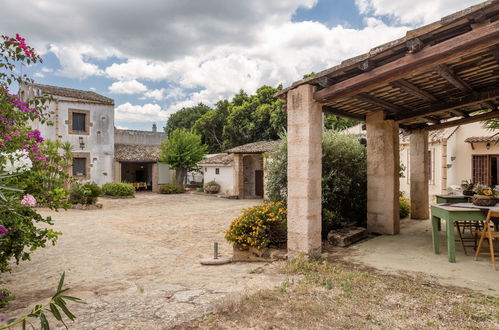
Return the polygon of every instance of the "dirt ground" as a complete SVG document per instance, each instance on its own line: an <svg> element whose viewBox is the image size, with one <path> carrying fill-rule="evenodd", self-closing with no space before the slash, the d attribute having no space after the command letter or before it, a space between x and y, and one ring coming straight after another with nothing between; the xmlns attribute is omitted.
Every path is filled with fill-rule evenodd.
<svg viewBox="0 0 499 330"><path fill-rule="evenodd" d="M221 266L203 266L199 264L199 259L211 256L213 242L219 242L222 256L231 257L231 247L223 239L223 232L242 209L257 204L260 200L229 200L214 197L184 194L180 195L161 195L149 193L140 193L133 199L100 199L104 206L101 210L74 210L53 212L42 209L41 213L52 216L55 221L54 229L63 233L56 245L35 251L31 260L14 267L13 272L2 277L5 284L17 298L1 316L10 318L21 315L36 304L46 302L53 293L61 273L65 270L67 286L71 288L70 295L85 299L86 305L71 304L70 308L78 318L69 327L73 329L161 329L170 327L197 317L241 296L262 289L276 287L284 278L273 270L275 266L259 263L253 264L237 263Z"/></svg>

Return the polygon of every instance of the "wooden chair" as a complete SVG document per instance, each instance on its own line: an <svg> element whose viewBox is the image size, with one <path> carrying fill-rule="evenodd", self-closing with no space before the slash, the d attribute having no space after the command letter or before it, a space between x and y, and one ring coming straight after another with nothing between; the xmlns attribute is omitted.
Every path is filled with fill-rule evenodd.
<svg viewBox="0 0 499 330"><path fill-rule="evenodd" d="M495 218L499 217L499 211L493 211L489 210L487 217L485 221L483 230L477 232L481 235L475 255L475 260L477 260L479 254L482 254L481 250L484 239L487 238L489 245L490 255L493 269L496 270L495 261L496 257L495 256L493 243L494 239L499 238L499 232L496 227L494 232L491 226L492 223L491 218Z"/></svg>

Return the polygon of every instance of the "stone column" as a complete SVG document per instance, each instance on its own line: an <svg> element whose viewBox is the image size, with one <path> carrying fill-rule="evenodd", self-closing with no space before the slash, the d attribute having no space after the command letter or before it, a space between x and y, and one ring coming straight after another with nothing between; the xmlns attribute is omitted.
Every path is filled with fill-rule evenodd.
<svg viewBox="0 0 499 330"><path fill-rule="evenodd" d="M399 173L400 166L399 151L399 128L397 123L392 120L384 120L384 114L381 110L370 114L366 117L367 139L367 181L367 228L369 232L385 234L398 234L400 229L399 208L399 188L400 184Z"/></svg>
<svg viewBox="0 0 499 330"><path fill-rule="evenodd" d="M243 158L243 154L233 154L234 160L234 167L233 178L234 192L232 192L240 198L240 199L244 199L245 198L244 191L244 178L243 174L244 174Z"/></svg>
<svg viewBox="0 0 499 330"><path fill-rule="evenodd" d="M121 163L117 161L114 161L113 179L114 179L113 181L118 183L121 182Z"/></svg>
<svg viewBox="0 0 499 330"><path fill-rule="evenodd" d="M411 219L429 219L429 167L428 144L428 132L424 130L416 130L411 132L410 139L410 192L411 214Z"/></svg>
<svg viewBox="0 0 499 330"><path fill-rule="evenodd" d="M159 186L158 184L159 180L158 163L153 163L152 166L152 191L158 193L159 193Z"/></svg>
<svg viewBox="0 0 499 330"><path fill-rule="evenodd" d="M321 191L322 153L322 106L312 98L316 88L310 85L302 85L288 92L287 97L288 135L288 168L287 172L288 184L288 252L291 257L301 253L312 258L319 257L321 253Z"/></svg>

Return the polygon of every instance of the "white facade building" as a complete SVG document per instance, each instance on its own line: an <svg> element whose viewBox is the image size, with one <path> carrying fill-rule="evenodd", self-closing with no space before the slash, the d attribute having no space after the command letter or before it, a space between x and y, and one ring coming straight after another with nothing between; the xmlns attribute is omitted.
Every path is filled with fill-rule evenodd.
<svg viewBox="0 0 499 330"><path fill-rule="evenodd" d="M49 104L47 110L53 123L51 126L35 122L32 126L39 130L45 139L67 141L73 145L74 155L72 173L77 179L92 181L100 185L104 183L113 181L114 141L114 100L93 92L45 85L34 84L22 86L19 92L20 98L24 100L49 94L53 99Z"/></svg>
<svg viewBox="0 0 499 330"><path fill-rule="evenodd" d="M234 177L233 156L229 154L218 154L214 155L209 155L202 161L197 164L202 167L203 178L205 184L211 181L214 181L220 185L220 193L228 195L234 195Z"/></svg>

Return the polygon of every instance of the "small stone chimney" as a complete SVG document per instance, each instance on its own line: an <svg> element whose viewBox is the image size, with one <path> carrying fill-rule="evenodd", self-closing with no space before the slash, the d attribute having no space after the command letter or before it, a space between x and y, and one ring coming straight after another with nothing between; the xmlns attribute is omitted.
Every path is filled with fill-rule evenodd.
<svg viewBox="0 0 499 330"><path fill-rule="evenodd" d="M153 123L152 128L152 132L157 132L157 127L156 123Z"/></svg>

